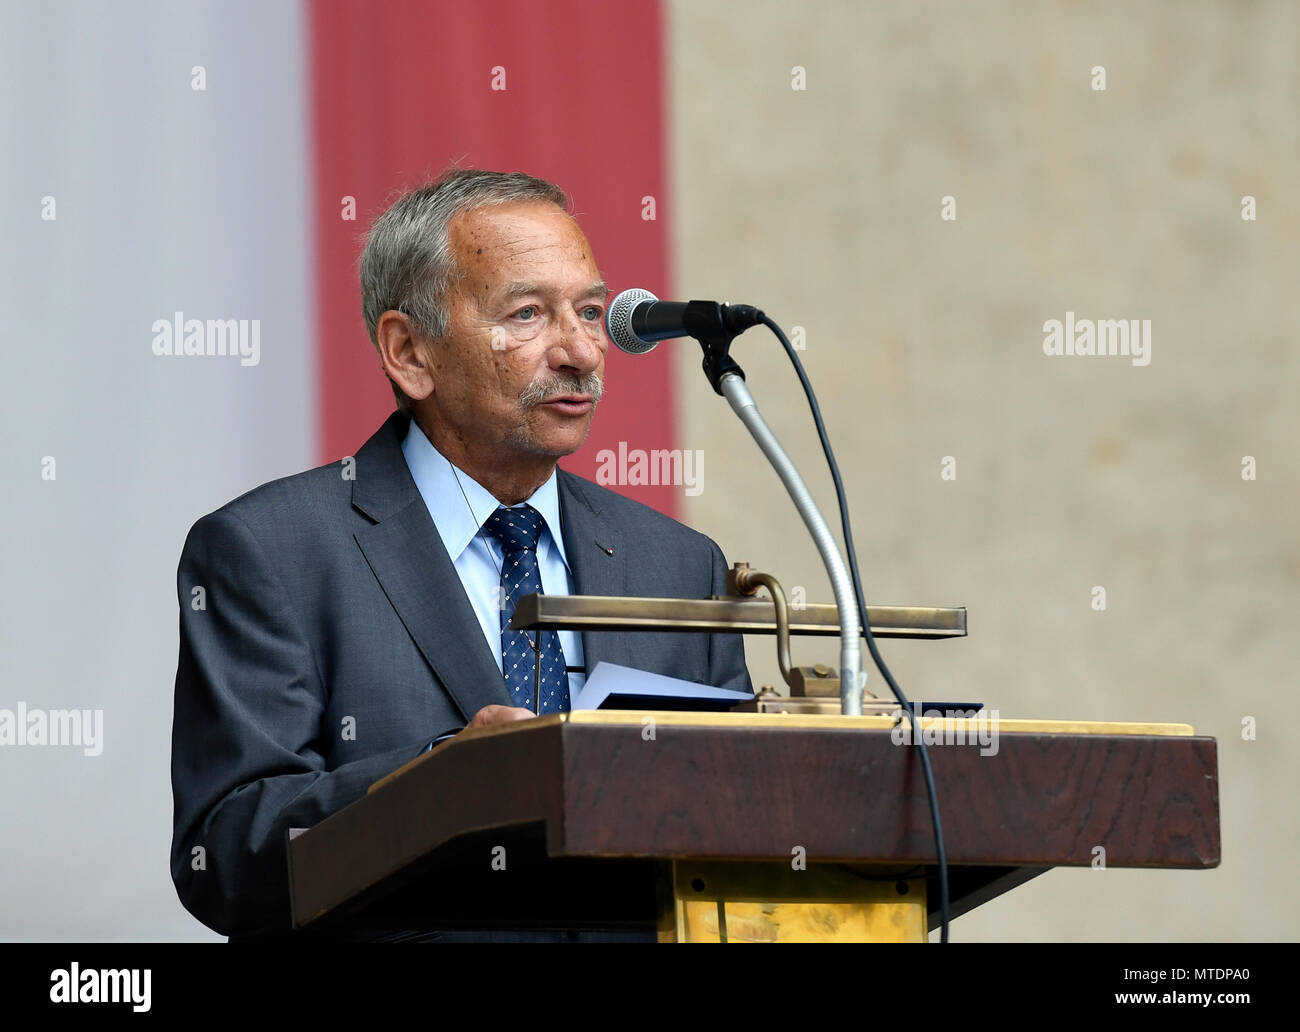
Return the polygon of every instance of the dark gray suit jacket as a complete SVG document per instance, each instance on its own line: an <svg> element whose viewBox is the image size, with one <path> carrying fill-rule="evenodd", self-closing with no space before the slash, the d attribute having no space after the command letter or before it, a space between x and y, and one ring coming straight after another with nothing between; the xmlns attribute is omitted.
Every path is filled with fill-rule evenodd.
<svg viewBox="0 0 1300 1032"><path fill-rule="evenodd" d="M395 412L356 455L354 479L340 462L263 485L202 518L190 529L179 564L180 638L172 748L174 815L171 869L180 900L200 921L222 934L240 937L285 932L290 926L285 841L287 828L311 826L364 794L369 785L416 756L435 735L464 726L483 705L512 703L500 672L400 449L410 420ZM726 562L714 541L640 504L561 469L558 484L563 535L577 594L700 597L725 593ZM739 635L583 632L586 672L602 660L704 683L752 691Z"/></svg>

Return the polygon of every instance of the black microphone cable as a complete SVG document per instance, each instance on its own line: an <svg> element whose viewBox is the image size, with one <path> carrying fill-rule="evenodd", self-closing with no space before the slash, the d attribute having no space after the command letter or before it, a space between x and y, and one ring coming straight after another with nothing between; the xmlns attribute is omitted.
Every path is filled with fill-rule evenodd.
<svg viewBox="0 0 1300 1032"><path fill-rule="evenodd" d="M822 447L835 487L848 563L852 578L861 625L871 657L899 703L912 729L912 741L919 746L934 832L938 872L941 925L941 942L947 943L949 936L949 886L946 854L932 766L916 715L878 650L869 622L852 534L846 498L840 473L813 388L794 348L784 332L771 318L763 314L758 321L770 329L782 344L796 372L808 401Z"/></svg>
<svg viewBox="0 0 1300 1032"><path fill-rule="evenodd" d="M782 344L796 372L809 403L821 444L834 482L848 562L861 626L872 658L908 719L913 741L919 746L935 838L940 900L941 942L949 942L949 884L946 854L932 766L915 712L891 673L877 648L868 618L842 480L813 389L796 352L783 330L761 310L747 305L722 305L715 302L692 301L685 304L673 303L674 322L671 336L687 335L695 337L705 348L705 371L718 394L722 393L719 379L728 373L726 349L732 338L752 325L766 325ZM653 348L666 329L654 340L644 340L633 327L635 310L643 303L658 303L658 299L648 291L637 289L622 292L612 303L605 319L610 338L622 349L637 355Z"/></svg>

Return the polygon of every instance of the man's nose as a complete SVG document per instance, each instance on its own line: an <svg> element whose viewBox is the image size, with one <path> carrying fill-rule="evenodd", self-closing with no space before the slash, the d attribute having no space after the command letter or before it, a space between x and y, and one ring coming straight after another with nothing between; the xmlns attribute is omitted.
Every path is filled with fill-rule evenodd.
<svg viewBox="0 0 1300 1032"><path fill-rule="evenodd" d="M582 375L597 369L606 349L603 322L594 323L580 318L576 310L570 308L556 321L556 335L547 356L554 369L572 369Z"/></svg>

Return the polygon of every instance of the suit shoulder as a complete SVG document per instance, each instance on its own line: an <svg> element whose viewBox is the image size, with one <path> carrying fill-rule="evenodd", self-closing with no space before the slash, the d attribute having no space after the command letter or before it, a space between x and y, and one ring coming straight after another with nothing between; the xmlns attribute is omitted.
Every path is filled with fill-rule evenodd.
<svg viewBox="0 0 1300 1032"><path fill-rule="evenodd" d="M559 474L566 479L570 488L594 510L609 518L614 522L635 532L717 546L710 537L642 503L634 500L588 479L561 469Z"/></svg>
<svg viewBox="0 0 1300 1032"><path fill-rule="evenodd" d="M348 458L266 482L242 494L202 517L196 524L233 517L255 531L283 527L290 518L296 526L312 516L321 516L340 506L350 507L352 478L349 474Z"/></svg>

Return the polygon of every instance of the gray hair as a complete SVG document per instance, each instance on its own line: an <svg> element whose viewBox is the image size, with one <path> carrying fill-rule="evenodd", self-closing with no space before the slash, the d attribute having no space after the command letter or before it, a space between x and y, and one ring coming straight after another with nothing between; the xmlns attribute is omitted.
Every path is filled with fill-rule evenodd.
<svg viewBox="0 0 1300 1032"><path fill-rule="evenodd" d="M518 172L510 173L473 169L453 169L431 182L400 196L371 226L360 261L361 308L372 343L378 352L377 323L383 312L394 309L407 315L418 333L435 339L448 331L446 293L459 274L449 240L449 224L459 214L485 206L528 201L549 201L567 212L569 205L567 194L556 184ZM410 411L411 401L389 378L399 411Z"/></svg>

